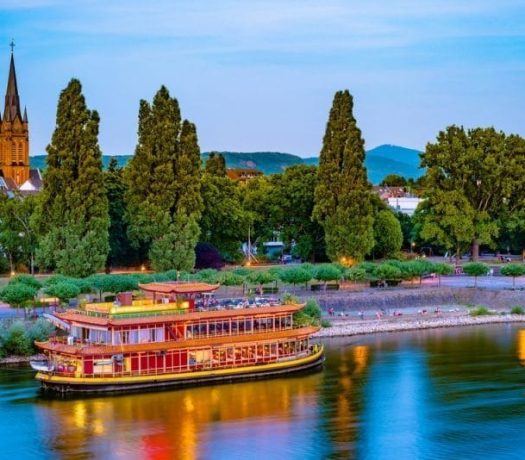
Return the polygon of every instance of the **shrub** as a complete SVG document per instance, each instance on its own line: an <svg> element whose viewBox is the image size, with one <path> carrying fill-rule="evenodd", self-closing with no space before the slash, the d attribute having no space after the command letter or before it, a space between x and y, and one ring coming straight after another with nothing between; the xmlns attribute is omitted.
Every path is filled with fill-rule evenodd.
<svg viewBox="0 0 525 460"><path fill-rule="evenodd" d="M322 328L328 328L332 326L331 322L329 320L325 319L323 319L320 324Z"/></svg>
<svg viewBox="0 0 525 460"><path fill-rule="evenodd" d="M469 312L470 316L476 317L477 316L483 316L490 315L491 313L487 307L483 306L476 307L478 308L473 309Z"/></svg>
<svg viewBox="0 0 525 460"><path fill-rule="evenodd" d="M26 332L25 326L22 322L16 321L8 329L4 339L3 348L7 355L30 355L33 350L32 344L30 339Z"/></svg>
<svg viewBox="0 0 525 460"><path fill-rule="evenodd" d="M39 318L31 325L27 331L27 334L32 345L34 341L43 341L47 340L55 328L50 322L42 318Z"/></svg>
<svg viewBox="0 0 525 460"><path fill-rule="evenodd" d="M239 276L244 277L248 276L251 271L250 269L243 267L238 267L233 270L233 273Z"/></svg>
<svg viewBox="0 0 525 460"><path fill-rule="evenodd" d="M244 282L244 278L232 272L224 271L219 274L218 280L222 285L227 286L239 286L243 284Z"/></svg>
<svg viewBox="0 0 525 460"><path fill-rule="evenodd" d="M196 278L200 281L213 284L218 282L218 274L217 270L211 268L207 268L200 271L196 274Z"/></svg>
<svg viewBox="0 0 525 460"><path fill-rule="evenodd" d="M322 312L320 307L317 301L313 299L309 299L306 303L305 307L303 308L303 312L310 317L315 319L320 320Z"/></svg>
<svg viewBox="0 0 525 460"><path fill-rule="evenodd" d="M523 307L521 306L513 306L511 310L511 314L516 315L521 315L525 314L525 311Z"/></svg>
<svg viewBox="0 0 525 460"><path fill-rule="evenodd" d="M176 270L169 270L163 273L167 279L167 280L174 281L178 280L179 274L180 273Z"/></svg>
<svg viewBox="0 0 525 460"><path fill-rule="evenodd" d="M295 296L289 293L285 293L282 298L283 304L287 305L291 304L295 304L299 303L299 299Z"/></svg>

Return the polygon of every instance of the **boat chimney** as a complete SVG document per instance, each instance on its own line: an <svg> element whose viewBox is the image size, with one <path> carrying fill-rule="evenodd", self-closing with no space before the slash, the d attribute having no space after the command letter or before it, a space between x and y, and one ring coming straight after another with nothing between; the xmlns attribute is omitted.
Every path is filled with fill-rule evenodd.
<svg viewBox="0 0 525 460"><path fill-rule="evenodd" d="M120 306L132 306L132 292L122 292L117 294L117 302L118 300Z"/></svg>

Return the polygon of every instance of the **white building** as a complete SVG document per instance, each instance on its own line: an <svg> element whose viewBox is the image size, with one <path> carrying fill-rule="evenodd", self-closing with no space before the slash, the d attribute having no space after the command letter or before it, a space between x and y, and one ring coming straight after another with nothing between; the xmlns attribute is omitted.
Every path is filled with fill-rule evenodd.
<svg viewBox="0 0 525 460"><path fill-rule="evenodd" d="M422 200L421 198L410 196L405 197L388 197L387 200L389 206L394 210L398 212L401 212L410 216L413 215L417 207Z"/></svg>

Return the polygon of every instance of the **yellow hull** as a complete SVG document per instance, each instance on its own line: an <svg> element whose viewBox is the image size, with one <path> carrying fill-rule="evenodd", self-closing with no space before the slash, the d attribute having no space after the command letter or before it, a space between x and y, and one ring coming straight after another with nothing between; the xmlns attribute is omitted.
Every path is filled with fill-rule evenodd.
<svg viewBox="0 0 525 460"><path fill-rule="evenodd" d="M75 377L55 375L47 372L38 372L35 378L41 382L44 389L63 393L74 392L109 392L158 387L188 385L244 379L261 378L274 375L280 375L292 372L310 369L319 366L324 360L323 345L317 345L311 354L301 358L270 363L233 368L206 370L180 373L170 373L158 375L101 377Z"/></svg>

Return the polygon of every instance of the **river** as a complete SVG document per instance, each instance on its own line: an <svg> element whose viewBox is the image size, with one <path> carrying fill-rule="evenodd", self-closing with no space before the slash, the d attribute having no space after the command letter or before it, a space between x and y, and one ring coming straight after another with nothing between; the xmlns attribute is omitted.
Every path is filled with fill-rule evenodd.
<svg viewBox="0 0 525 460"><path fill-rule="evenodd" d="M326 341L326 362L323 371L295 377L139 394L59 400L42 397L31 371L23 368L0 368L0 458L159 459L306 459L329 458L390 459L525 458L525 369L521 366L525 356L525 331L512 324L455 329L441 329L341 339Z"/></svg>

